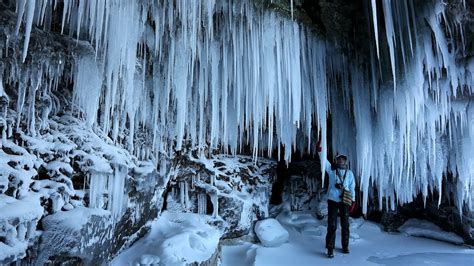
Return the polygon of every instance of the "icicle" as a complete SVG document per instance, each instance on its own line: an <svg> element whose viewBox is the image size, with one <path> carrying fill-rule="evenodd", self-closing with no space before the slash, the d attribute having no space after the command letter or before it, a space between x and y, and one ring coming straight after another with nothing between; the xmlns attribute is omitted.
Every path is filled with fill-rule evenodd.
<svg viewBox="0 0 474 266"><path fill-rule="evenodd" d="M181 206L184 208L186 207L185 194L186 193L185 182L181 181L180 183L179 181L179 193Z"/></svg>
<svg viewBox="0 0 474 266"><path fill-rule="evenodd" d="M207 195L204 193L199 193L198 196L198 213L203 215L207 214Z"/></svg>
<svg viewBox="0 0 474 266"><path fill-rule="evenodd" d="M20 4L19 18L18 16L19 21L21 21L21 17L23 14L23 10L24 10L26 4L26 11L25 32L23 48L22 57L22 62L24 63L27 55L30 37L33 24L33 20L36 2L36 0L30 0L26 1L26 0L20 0L19 4ZM21 23L17 22L17 26L16 30L18 36L19 29ZM25 1L28 2L25 4Z"/></svg>
<svg viewBox="0 0 474 266"><path fill-rule="evenodd" d="M188 210L191 206L191 204L189 196L189 184L186 180L186 182L184 182L184 192L185 196L184 200L186 209Z"/></svg>
<svg viewBox="0 0 474 266"><path fill-rule="evenodd" d="M430 191L440 191L444 173L451 172L460 180L457 203L470 203L473 171L470 163L472 142L472 109L463 97L473 93L474 60L457 61L456 50L462 50L453 36L458 32L463 43L463 31L457 23L448 21L444 4L426 5L422 11L412 0L392 1L369 1L375 44L371 43L370 67L362 67L357 58L344 56L303 25L293 21L296 1L290 0L292 20L268 10L256 10L250 0L195 1L171 0L146 2L132 1L63 0L61 31L88 41L94 46L95 54L75 56L74 71L67 77L61 77L65 63L60 63L59 70L47 67L18 74L13 71L1 82L17 88L16 121L7 124L2 133L4 139L12 136L14 127L19 131L26 127L29 134L36 134L36 117L41 117L41 129L46 128L49 113L58 108L51 92L58 88L61 78L72 78L74 109L88 126L99 125L103 134L111 136L116 145L123 145L139 158L150 157L157 161L179 150L196 148L201 156L208 149L219 148L221 152L234 154L248 150L255 157L275 151L288 162L295 151L315 153L314 135L320 135L322 140L321 159L326 159L328 149L347 153L353 170L360 182L365 206L369 199L369 186L377 186L379 200L386 199L388 209L412 200L420 193L424 199ZM37 24L47 23L50 11L61 12L57 8L58 1L34 1L18 0L17 5L18 20L15 29L17 36L23 24L25 29L22 59L25 60L34 16ZM102 186L94 175L91 179L91 206L101 206L98 188ZM326 122L330 113L336 134L332 134L332 143L326 143L327 133ZM52 107L37 114L38 97L47 101L51 97ZM182 205L188 207L188 186L179 182ZM390 69L393 77L393 90L389 87L383 74ZM164 177L169 171L166 160L160 160L160 175ZM386 38L380 38L378 24L383 17ZM152 139L151 147L147 147L136 138ZM119 186L114 176L109 176L111 187ZM388 56L379 51L383 45L388 45ZM207 181L214 185L216 180L213 174ZM109 205L114 210L121 210L117 205ZM448 40L454 42L451 50ZM376 12L382 8L383 16Z"/></svg>
<svg viewBox="0 0 474 266"><path fill-rule="evenodd" d="M372 11L373 21L374 31L376 43L377 57L379 59L380 59L379 44L378 25L377 12L376 0L371 0Z"/></svg>
<svg viewBox="0 0 474 266"><path fill-rule="evenodd" d="M16 8L17 16L18 14L17 21L15 31L15 33L18 37L20 29L26 7L26 0L18 0L17 3Z"/></svg>
<svg viewBox="0 0 474 266"><path fill-rule="evenodd" d="M108 208L111 211L112 215L115 219L119 219L123 213L123 209L125 190L124 192L125 184L125 179L127 175L127 168L119 165L114 165L114 174L108 177L108 193L109 197Z"/></svg>
<svg viewBox="0 0 474 266"><path fill-rule="evenodd" d="M98 173L92 173L90 174L89 195L89 207L94 208L104 208L104 192L106 191L107 177L106 175Z"/></svg>
<svg viewBox="0 0 474 266"><path fill-rule="evenodd" d="M392 15L392 7L391 0L384 0L383 2L384 18L385 20L386 36L389 48L390 59L392 72L394 90L396 90L397 85L396 82L396 68L395 45L395 39L396 37L394 31L394 25L393 27L394 21Z"/></svg>
<svg viewBox="0 0 474 266"><path fill-rule="evenodd" d="M293 21L294 17L294 0L290 0L291 14L291 18Z"/></svg>
<svg viewBox="0 0 474 266"><path fill-rule="evenodd" d="M211 200L213 207L213 212L212 217L215 218L219 217L219 209L218 198L217 191L211 193Z"/></svg>

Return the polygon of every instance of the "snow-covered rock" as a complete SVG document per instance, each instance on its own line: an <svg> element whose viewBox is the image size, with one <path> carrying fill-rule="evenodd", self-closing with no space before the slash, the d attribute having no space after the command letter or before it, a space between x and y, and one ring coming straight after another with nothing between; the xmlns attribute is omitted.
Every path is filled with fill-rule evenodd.
<svg viewBox="0 0 474 266"><path fill-rule="evenodd" d="M8 196L0 194L0 264L6 264L14 261L26 255L26 251L28 246L31 242L35 241L39 234L36 230L37 225L39 220L43 214L43 210L40 205L39 195L36 193L32 193L28 197L18 200Z"/></svg>
<svg viewBox="0 0 474 266"><path fill-rule="evenodd" d="M451 232L447 232L442 230L441 228L434 224L428 221L416 219L408 219L399 229L399 231L405 234L410 236L423 237L442 241L449 242L455 244L460 245L464 244L464 240L459 236Z"/></svg>
<svg viewBox="0 0 474 266"><path fill-rule="evenodd" d="M277 220L272 218L269 218L264 220L258 221L255 226L255 232L262 245L266 247L277 247L288 241L289 237L289 233Z"/></svg>
<svg viewBox="0 0 474 266"><path fill-rule="evenodd" d="M195 213L206 214L221 219L221 225L225 231L223 238L235 238L248 234L251 230L254 221L268 217L268 208L272 184L275 176L275 161L258 157L255 162L251 156L241 156L213 155L208 158L191 154L174 159L179 163L170 170L172 177L170 182L171 190L166 199L167 209L177 211L190 211Z"/></svg>
<svg viewBox="0 0 474 266"><path fill-rule="evenodd" d="M49 123L50 127L42 131L41 135L31 136L22 133L16 135L17 140L11 138L3 139L0 148L0 264L6 264L24 258L30 263L58 262L87 261L104 262L115 255L124 245L143 234L138 232L146 228L146 223L156 217L161 210L165 188L166 177L160 176L150 162L138 160L125 149L114 145L104 136L91 131L83 122L68 115L50 117ZM40 223L42 230L37 230Z"/></svg>

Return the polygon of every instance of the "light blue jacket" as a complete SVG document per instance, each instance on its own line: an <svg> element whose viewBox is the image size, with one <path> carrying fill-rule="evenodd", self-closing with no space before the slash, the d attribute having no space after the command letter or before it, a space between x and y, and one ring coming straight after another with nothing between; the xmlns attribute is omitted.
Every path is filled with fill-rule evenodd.
<svg viewBox="0 0 474 266"><path fill-rule="evenodd" d="M341 202L342 190L336 188L335 186L337 178L336 172L338 172L340 177L339 178L339 183L342 182L346 171L348 171L346 175L344 180L343 185L345 189L351 191L352 201L355 201L355 179L353 174L351 170L347 169L347 170L342 169L334 170L331 169L331 163L326 159L322 159L322 163L324 163L324 167L329 176L328 196L328 200L331 200L337 202Z"/></svg>

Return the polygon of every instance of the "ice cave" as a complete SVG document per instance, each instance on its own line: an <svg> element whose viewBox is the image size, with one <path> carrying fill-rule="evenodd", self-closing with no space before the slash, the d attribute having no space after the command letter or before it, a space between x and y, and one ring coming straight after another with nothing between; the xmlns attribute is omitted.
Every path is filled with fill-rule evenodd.
<svg viewBox="0 0 474 266"><path fill-rule="evenodd" d="M0 265L415 265L474 265L474 0L0 0Z"/></svg>

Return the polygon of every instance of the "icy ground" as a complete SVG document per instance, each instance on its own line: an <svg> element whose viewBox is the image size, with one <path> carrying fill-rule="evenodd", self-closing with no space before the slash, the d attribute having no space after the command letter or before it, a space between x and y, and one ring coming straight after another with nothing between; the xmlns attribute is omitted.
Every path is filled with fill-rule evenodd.
<svg viewBox="0 0 474 266"><path fill-rule="evenodd" d="M267 248L260 245L241 241L235 245L227 245L222 247L222 266L267 265L353 265L418 265L474 265L474 250L462 245L455 245L448 243L424 238L412 237L400 233L390 234L382 231L379 225L360 219L351 220L351 233L350 246L351 254L342 254L340 250L340 229L337 233L335 259L328 259L325 255L325 244L326 220L318 220L308 213L292 213L280 214L278 219L290 233L289 242L279 247ZM412 224L412 228L417 227Z"/></svg>
<svg viewBox="0 0 474 266"><path fill-rule="evenodd" d="M241 240L233 244L223 243L221 257L221 266L274 265L376 265L438 265L457 265L462 266L474 265L474 250L464 245L456 245L445 242L424 238L409 236L405 233L387 233L382 231L380 225L361 219L351 219L351 231L350 246L351 254L342 254L340 250L340 229L337 236L336 243L335 259L326 259L324 244L326 229L326 219L318 220L311 213L283 211L276 219L289 231L289 242L278 247L268 248L261 245ZM113 261L111 265L185 265L192 262L203 262L210 259L214 255L223 232L209 225L213 220L209 216L190 213L174 213L166 211L154 222L150 233L122 253ZM429 225L428 221L410 220L404 225L405 231L410 231L411 235L422 234L426 237L439 238L452 239L452 233L444 232L434 225Z"/></svg>

